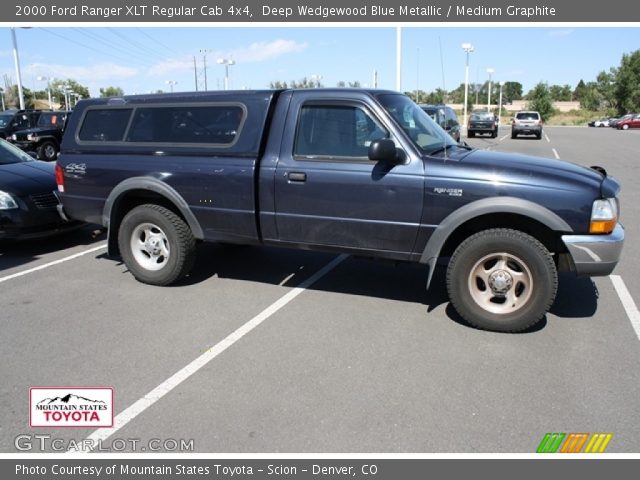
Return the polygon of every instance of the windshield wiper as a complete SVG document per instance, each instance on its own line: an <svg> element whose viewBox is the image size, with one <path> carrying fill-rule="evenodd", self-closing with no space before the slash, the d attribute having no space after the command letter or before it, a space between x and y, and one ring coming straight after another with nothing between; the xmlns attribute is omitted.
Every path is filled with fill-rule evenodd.
<svg viewBox="0 0 640 480"><path fill-rule="evenodd" d="M431 151L428 155L432 156L441 152L445 151L449 148L454 146L468 150L473 150L473 148L467 145L460 144L456 143L457 144L447 144L435 149L435 150Z"/></svg>

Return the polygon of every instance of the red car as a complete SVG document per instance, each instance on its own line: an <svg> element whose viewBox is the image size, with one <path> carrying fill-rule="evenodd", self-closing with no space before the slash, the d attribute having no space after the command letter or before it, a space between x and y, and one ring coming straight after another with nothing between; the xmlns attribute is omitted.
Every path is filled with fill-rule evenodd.
<svg viewBox="0 0 640 480"><path fill-rule="evenodd" d="M634 114L622 120L617 123L616 128L626 130L630 128L640 128L640 114Z"/></svg>

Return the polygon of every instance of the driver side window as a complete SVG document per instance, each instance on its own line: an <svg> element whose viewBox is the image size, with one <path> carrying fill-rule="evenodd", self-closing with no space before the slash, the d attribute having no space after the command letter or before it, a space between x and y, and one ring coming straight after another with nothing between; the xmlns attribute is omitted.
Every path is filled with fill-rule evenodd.
<svg viewBox="0 0 640 480"><path fill-rule="evenodd" d="M367 158L368 154L368 149L372 141L387 137L389 132L362 108L350 105L321 105L311 104L302 106L299 116L294 147L294 156L307 158L326 157L345 160Z"/></svg>

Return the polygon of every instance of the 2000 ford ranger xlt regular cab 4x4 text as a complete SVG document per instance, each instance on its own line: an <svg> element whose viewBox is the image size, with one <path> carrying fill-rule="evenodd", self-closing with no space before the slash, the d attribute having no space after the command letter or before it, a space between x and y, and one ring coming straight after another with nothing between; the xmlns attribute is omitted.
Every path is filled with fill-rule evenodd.
<svg viewBox="0 0 640 480"><path fill-rule="evenodd" d="M457 143L408 97L391 91L348 89L301 90L179 93L82 100L77 104L64 135L56 173L64 211L68 217L107 226L109 255L120 254L129 270L140 281L155 285L169 285L188 273L194 262L196 241L212 241L323 250L426 264L429 268L428 287L438 258L449 258L446 279L450 302L464 319L477 327L502 331L523 331L542 319L555 299L559 268L585 275L608 275L618 262L625 235L619 222L618 182L597 166L590 169L562 161L478 150Z"/></svg>

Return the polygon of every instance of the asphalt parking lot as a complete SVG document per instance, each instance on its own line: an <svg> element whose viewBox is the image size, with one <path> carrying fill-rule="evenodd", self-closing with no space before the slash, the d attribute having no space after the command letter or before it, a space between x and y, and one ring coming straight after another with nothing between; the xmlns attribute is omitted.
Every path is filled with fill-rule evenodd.
<svg viewBox="0 0 640 480"><path fill-rule="evenodd" d="M54 239L0 245L0 288L2 292L0 354L3 384L0 394L0 452L14 453L16 436L42 434L61 439L103 438L106 448L115 439L139 439L143 449L150 439L192 439L195 452L231 453L310 452L344 453L351 452L534 452L546 432L608 432L614 434L606 452L640 452L640 340L633 326L638 314L635 304L640 298L639 260L640 172L636 164L640 147L640 131L549 127L540 141L531 137L512 140L506 127L497 138L480 137L467 140L474 147L560 158L588 165L601 165L622 182L622 220L627 232L622 261L612 277L591 279L562 275L558 298L540 328L524 334L501 334L476 330L463 324L448 303L442 270L437 270L431 291L424 291L427 272L421 265L396 265L328 254L219 245L201 245L194 274L177 286L162 288L139 284L120 262L105 258L105 238L90 226ZM87 429L30 429L28 415L28 391L31 386L113 386L116 415L125 412L120 429L111 435ZM631 297L621 294L621 283Z"/></svg>

